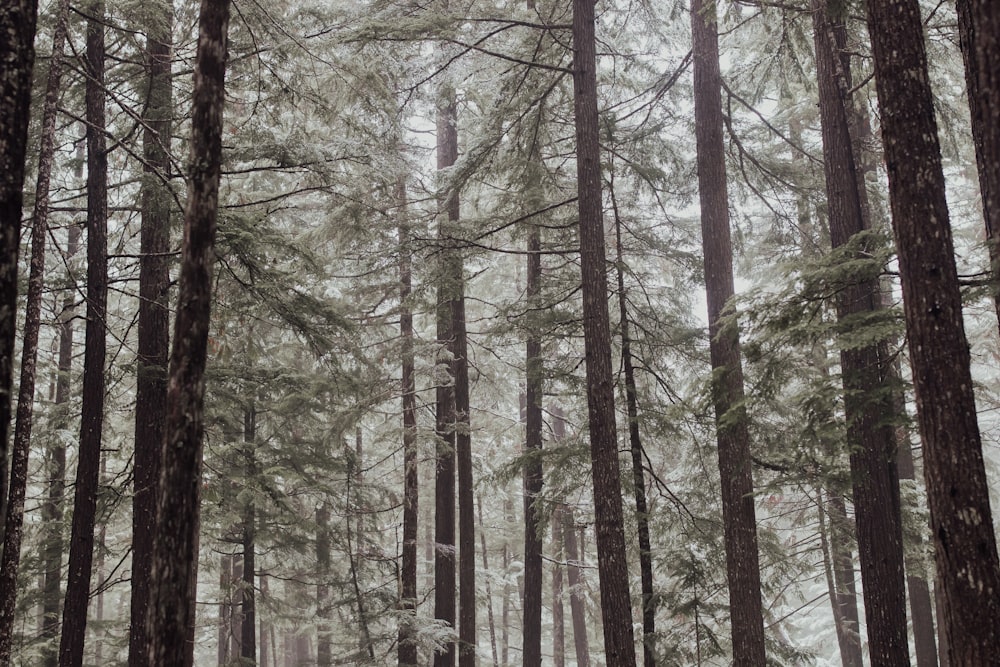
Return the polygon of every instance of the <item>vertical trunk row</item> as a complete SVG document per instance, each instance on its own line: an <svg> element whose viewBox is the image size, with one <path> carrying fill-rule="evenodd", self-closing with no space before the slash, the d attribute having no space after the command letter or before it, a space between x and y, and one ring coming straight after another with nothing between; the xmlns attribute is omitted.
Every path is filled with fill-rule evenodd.
<svg viewBox="0 0 1000 667"><path fill-rule="evenodd" d="M416 408L413 316L409 302L412 286L412 262L409 245L410 235L406 214L406 178L399 176L396 185L396 199L399 212L400 327L402 368L401 388L402 402L404 475L402 568L401 577L400 611L406 616L401 620L398 632L398 667L416 667L418 658L414 624L417 604L417 538L418 530L419 482L416 434Z"/></svg>
<svg viewBox="0 0 1000 667"><path fill-rule="evenodd" d="M0 116L4 121L0 128L0 542L5 521L8 492L7 471L14 349L15 343L18 284L18 259L23 199L23 189L34 54L34 42L37 17L37 0L12 0L0 6Z"/></svg>
<svg viewBox="0 0 1000 667"><path fill-rule="evenodd" d="M595 0L573 0L573 80L576 135L580 250L586 376L599 578L607 667L635 666L635 651L625 544L612 367L607 275L603 221L596 67Z"/></svg>
<svg viewBox="0 0 1000 667"><path fill-rule="evenodd" d="M910 664L907 643L902 533L898 479L895 458L895 433L889 418L894 408L888 388L889 371L884 342L840 350L847 434L851 447L853 492L870 653L877 664L906 666ZM865 230L863 179L859 174L850 128L850 64L846 51L846 29L830 0L813 0L813 17L830 235L834 249L849 243L853 236ZM846 326L853 319L881 309L878 279L873 277L842 287L837 304L838 320Z"/></svg>
<svg viewBox="0 0 1000 667"><path fill-rule="evenodd" d="M970 369L970 356L962 318L962 309L929 76L918 0L869 0L867 9L889 184L894 233L897 246L918 419L924 447L924 463L938 576L942 585L944 616L952 666L986 664L1000 654L1000 573Z"/></svg>
<svg viewBox="0 0 1000 667"><path fill-rule="evenodd" d="M154 529L156 525L156 488L160 471L160 454L166 410L167 370L169 347L169 269L167 260L172 194L169 186L170 170L170 146L173 110L171 61L173 2L164 2L152 5L146 27L146 66L147 74L146 103L144 111L143 152L144 161L141 194L142 221L140 231L140 257L135 425L132 566L129 649L129 667L142 667L146 643L146 627L150 596L149 591Z"/></svg>
<svg viewBox="0 0 1000 667"><path fill-rule="evenodd" d="M20 561L29 451L32 432L37 363L37 351L41 317L41 308L45 263L45 244L48 231L49 191L54 153L56 116L63 66L68 16L68 0L61 0L58 9L43 110L41 141L31 237L31 254L18 401L10 475L9 497L6 516L0 513L0 521L4 521L2 559L0 563L0 665L6 665L11 654L17 587L17 577ZM6 473L0 465L0 476Z"/></svg>
<svg viewBox="0 0 1000 667"><path fill-rule="evenodd" d="M167 398L168 410L164 433L158 495L157 529L154 541L150 614L147 623L149 646L147 664L183 665L189 660L189 630L193 625L193 600L197 558L203 427L204 376L211 306L211 293L221 164L225 70L229 13L229 0L202 0L199 16L199 35L195 68L192 120L191 172L186 209L177 314L172 345Z"/></svg>
<svg viewBox="0 0 1000 667"><path fill-rule="evenodd" d="M760 666L765 665L765 652L758 550L747 417L743 406L744 394L738 329L735 324L725 325L722 319L734 291L723 129L718 34L713 3L693 0L691 8L694 63L694 84L697 160L710 340L710 353L714 375L713 388L718 446L734 658L737 665Z"/></svg>
<svg viewBox="0 0 1000 667"><path fill-rule="evenodd" d="M105 57L103 0L98 0L88 6L86 55L87 178L87 311L81 427L66 591L58 661L62 667L79 667L83 661L94 546L94 531L104 417L107 281L107 155L105 129L104 63Z"/></svg>

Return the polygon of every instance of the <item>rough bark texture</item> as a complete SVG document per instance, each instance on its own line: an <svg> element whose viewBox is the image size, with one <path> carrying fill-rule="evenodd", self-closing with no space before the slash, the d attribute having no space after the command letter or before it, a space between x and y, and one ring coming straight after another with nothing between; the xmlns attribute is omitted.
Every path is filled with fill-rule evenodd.
<svg viewBox="0 0 1000 667"><path fill-rule="evenodd" d="M596 76L595 0L573 0L573 78L576 137L581 275L588 412L598 564L606 660L608 667L635 666L635 651L623 524L622 496L614 398L605 242L604 238Z"/></svg>
<svg viewBox="0 0 1000 667"><path fill-rule="evenodd" d="M540 498L543 486L543 473L541 460L543 419L542 410L543 384L543 368L541 339L529 323L526 347L525 438L524 503L524 583L522 649L522 664L526 667L540 667L542 659L542 596L543 580L542 557L543 544L540 529ZM540 232L537 226L532 225L528 232L527 251L526 292L527 308L533 313L538 306L541 278Z"/></svg>
<svg viewBox="0 0 1000 667"><path fill-rule="evenodd" d="M964 62L973 136L977 162L987 240L991 262L995 307L1000 321L1000 272L1000 125L997 121L1000 115L1000 5L995 0L956 0L960 43Z"/></svg>
<svg viewBox="0 0 1000 667"><path fill-rule="evenodd" d="M917 0L870 0L867 6L889 184L894 233L897 246L918 420L924 447L924 463L937 571L940 580L951 665L959 666L988 664L1000 654L1000 574L970 370L970 356L962 318L962 310L936 125L928 76L920 9Z"/></svg>
<svg viewBox="0 0 1000 667"><path fill-rule="evenodd" d="M456 452L458 480L459 568L459 667L475 667L477 639L476 614L475 552L475 512L471 445L470 400L467 333L466 327L463 268L461 257L455 257L453 280L457 286L452 305L452 313L454 337L454 360L456 431Z"/></svg>
<svg viewBox="0 0 1000 667"><path fill-rule="evenodd" d="M16 321L18 259L22 212L26 149L34 56L34 41L37 16L37 0L11 0L0 5L0 116L3 120L0 130L0 525L6 516L8 447Z"/></svg>
<svg viewBox="0 0 1000 667"><path fill-rule="evenodd" d="M457 192L453 191L448 193L442 205L445 216L440 222L439 235L443 244L437 298L437 337L439 353L436 374L436 438L437 446L435 488L436 493L435 516L435 576L434 617L453 627L456 623L455 482L456 470L456 419L455 386L454 312L452 302L455 288L450 279L453 275L448 238L451 233L451 224L459 219L459 201ZM457 109L452 91L444 91L438 110L437 127L437 168L442 169L450 167L457 159ZM455 642L447 642L444 651L435 652L434 667L454 667L457 653Z"/></svg>
<svg viewBox="0 0 1000 667"><path fill-rule="evenodd" d="M891 418L894 408L888 383L890 375L885 341L858 347L842 348L840 353L848 440L851 445L853 493L870 654L875 664L909 666L902 533L895 435ZM846 30L837 8L828 0L813 0L813 17L830 235L833 248L844 246L865 229L863 178L859 174L849 124L851 80L849 58L846 52ZM857 318L881 309L878 279L873 277L842 286L837 303L838 320L846 327ZM856 257L861 258L867 253L859 248Z"/></svg>
<svg viewBox="0 0 1000 667"><path fill-rule="evenodd" d="M221 161L225 71L229 14L229 0L203 0L200 9L192 114L191 170L186 207L178 305L171 352L167 399L168 413L165 427L158 495L157 529L154 544L150 616L147 624L150 646L147 664L184 665L188 654L189 630L193 625L193 597L197 557L202 454L204 378L211 307L211 294Z"/></svg>
<svg viewBox="0 0 1000 667"><path fill-rule="evenodd" d="M697 159L710 341L710 353L714 376L713 387L722 496L734 661L739 666L764 666L765 651L759 565L748 426L743 404L744 394L738 330L734 324L724 325L721 319L734 292L723 132L718 36L713 3L693 0L691 8L692 22Z"/></svg>
<svg viewBox="0 0 1000 667"><path fill-rule="evenodd" d="M48 231L49 192L54 154L55 128L67 30L68 0L61 0L57 12L52 51L44 101L38 170L32 220L31 253L16 421L11 461L10 482L6 518L0 513L0 521L4 521L2 558L0 562L0 665L6 665L10 660L23 528L23 521L28 472L28 457L32 433L38 345L45 264L45 244Z"/></svg>
<svg viewBox="0 0 1000 667"><path fill-rule="evenodd" d="M105 128L104 60L105 56L103 0L88 5L86 52L87 183L87 310L81 427L67 578L59 652L60 667L79 667L83 661L94 547L94 532L104 416L107 290L107 158Z"/></svg>
<svg viewBox="0 0 1000 667"><path fill-rule="evenodd" d="M397 658L399 667L416 667L418 659L417 651L416 632L414 625L417 603L417 552L419 493L419 477L416 435L416 407L413 315L409 303L412 285L410 236L406 218L406 185L404 177L399 177L396 186L396 197L401 219L399 226L400 324L402 368L401 386L403 431L404 478L403 535L401 577L400 611L406 615L401 619L398 631Z"/></svg>
<svg viewBox="0 0 1000 667"><path fill-rule="evenodd" d="M147 644L146 630L154 530L156 525L156 487L160 472L161 447L166 411L166 393L169 346L169 270L168 263L170 215L173 201L168 181L170 174L170 143L173 109L171 63L172 59L171 38L173 15L172 1L151 5L146 27L146 62L147 76L143 139L144 171L141 192L142 225L140 231L140 260L135 423L132 562L132 582L130 612L129 667L143 667L144 649Z"/></svg>

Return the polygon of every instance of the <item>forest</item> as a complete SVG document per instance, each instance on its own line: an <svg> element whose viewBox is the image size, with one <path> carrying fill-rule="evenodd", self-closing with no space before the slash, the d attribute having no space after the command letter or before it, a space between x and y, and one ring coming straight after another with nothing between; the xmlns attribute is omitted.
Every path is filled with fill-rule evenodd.
<svg viewBox="0 0 1000 667"><path fill-rule="evenodd" d="M992 511L1000 495L1000 1L977 0L2 0L0 25L0 667L158 666L708 667L976 667L1000 664L1000 570Z"/></svg>

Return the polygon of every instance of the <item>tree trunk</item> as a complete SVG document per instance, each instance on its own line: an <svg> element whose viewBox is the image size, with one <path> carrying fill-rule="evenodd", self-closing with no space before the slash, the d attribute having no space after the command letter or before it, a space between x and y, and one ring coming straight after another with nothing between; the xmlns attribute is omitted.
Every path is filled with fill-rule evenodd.
<svg viewBox="0 0 1000 667"><path fill-rule="evenodd" d="M625 382L626 404L633 477L639 552L642 605L644 667L656 667L653 639L655 635L655 605L653 599L653 581L651 544L646 494L642 444L639 431L637 397L624 278L624 265L621 226L614 189L614 175L613 170L610 176L611 199L614 213L616 241L616 266L622 352L622 363Z"/></svg>
<svg viewBox="0 0 1000 667"><path fill-rule="evenodd" d="M718 39L714 5L700 0L693 0L691 8L692 23L697 160L712 367L715 377L712 388L715 407L731 618L731 628L735 665L764 667L765 652L759 564L747 417L743 405L744 393L738 329L734 323L726 325L722 318L734 291L725 160Z"/></svg>
<svg viewBox="0 0 1000 667"><path fill-rule="evenodd" d="M97 0L88 6L86 53L87 180L87 311L81 428L67 579L59 653L60 667L80 667L83 662L94 547L94 532L104 416L107 291L107 163L104 78L105 63L104 10L103 0Z"/></svg>
<svg viewBox="0 0 1000 667"><path fill-rule="evenodd" d="M158 487L157 533L154 543L150 618L148 624L150 647L147 664L182 665L187 661L189 633L194 621L192 607L197 558L203 429L204 376L211 306L212 280L221 160L225 68L229 14L229 0L202 0L199 17L199 33L194 82L191 151L191 175L186 208L179 293L171 355L161 474Z"/></svg>
<svg viewBox="0 0 1000 667"><path fill-rule="evenodd" d="M135 425L131 611L129 643L129 667L143 667L144 648L148 642L146 635L154 529L156 525L156 487L160 473L160 461L166 412L167 372L169 345L169 270L168 263L170 216L172 205L170 151L173 109L171 61L173 2L162 2L151 6L146 25L146 67L148 76L143 121L143 176L141 192L142 224L140 230L140 257Z"/></svg>
<svg viewBox="0 0 1000 667"><path fill-rule="evenodd" d="M242 560L243 564L242 575L241 598L240 658L242 666L257 664L256 645L256 606L254 582L256 565L255 556L255 537L256 515L254 502L250 499L244 508L242 527ZM257 418L256 408L252 404L244 410L244 433L246 468L245 480L250 481L256 477L255 445Z"/></svg>
<svg viewBox="0 0 1000 667"><path fill-rule="evenodd" d="M435 618L454 628L456 624L455 592L456 586L455 526L456 420L455 372L456 341L454 299L456 288L452 283L454 276L452 249L448 248L452 225L459 219L458 191L450 191L442 203L444 218L439 221L439 236L443 245L438 279L437 328L438 354L436 376L436 437L437 447L435 489L436 493L435 516ZM439 170L452 166L457 159L457 109L453 92L443 90L437 114L437 166ZM456 659L456 642L448 641L443 651L435 651L434 667L454 667Z"/></svg>
<svg viewBox="0 0 1000 667"><path fill-rule="evenodd" d="M18 262L27 140L30 112L34 43L37 15L37 0L7 0L0 9L0 116L4 121L0 128L0 250L0 336L0 543L7 513L8 483L7 470L14 352L17 320L16 315L18 291Z"/></svg>
<svg viewBox="0 0 1000 667"><path fill-rule="evenodd" d="M889 184L894 233L896 240L919 425L924 447L924 463L938 576L941 582L951 664L958 666L986 664L1000 654L1000 573L970 370L970 356L962 318L962 309L931 90L929 84L920 10L918 0L870 0L867 6Z"/></svg>
<svg viewBox="0 0 1000 667"><path fill-rule="evenodd" d="M563 510L563 532L567 561L567 578L570 594L571 619L573 628L576 663L578 667L589 667L589 647L588 628L586 616L586 598L582 589L582 562L576 534L576 525L573 511L571 507L565 506Z"/></svg>
<svg viewBox="0 0 1000 667"><path fill-rule="evenodd" d="M552 527L552 592L553 646L552 650L554 667L565 667L565 613L563 600L564 590L563 568L561 562L565 557L562 535L562 509L558 506L553 509L551 521Z"/></svg>
<svg viewBox="0 0 1000 667"><path fill-rule="evenodd" d="M0 563L0 665L7 665L11 655L18 574L23 533L23 520L28 472L28 459L32 433L38 345L45 266L45 247L48 225L51 174L54 157L55 127L67 32L68 0L61 0L58 9L43 110L40 153L33 211L33 224L31 236L31 254L17 410L10 475L9 497L6 516L0 513L0 521L4 521L2 559ZM7 471L0 465L0 476Z"/></svg>
<svg viewBox="0 0 1000 667"><path fill-rule="evenodd" d="M493 600L492 589L489 576L489 566L485 527L482 514L482 499L480 495L477 499L478 516L480 528L481 552L482 556L483 570L486 574L485 583L485 589L487 600L488 621L491 643L491 648L493 663L494 667L499 667L495 621L493 607Z"/></svg>
<svg viewBox="0 0 1000 667"><path fill-rule="evenodd" d="M332 654L330 618L331 610L329 583L331 560L331 539L329 525L329 507L325 501L316 510L316 523L317 527L316 546L317 568L320 579L317 586L317 614L319 621L317 627L317 663L319 667L331 667L333 658Z"/></svg>
<svg viewBox="0 0 1000 667"><path fill-rule="evenodd" d="M827 513L829 520L830 543L836 594L836 603L840 614L844 635L847 645L845 667L861 667L863 663L862 644L855 578L855 563L852 552L853 536L844 498L839 491L828 492Z"/></svg>
<svg viewBox="0 0 1000 667"><path fill-rule="evenodd" d="M996 121L1000 114L1000 75L997 65L1000 60L1000 7L995 0L956 0L961 51L963 56L970 110L972 134L975 148L988 247L990 256L995 307L1000 321L1000 124Z"/></svg>
<svg viewBox="0 0 1000 667"><path fill-rule="evenodd" d="M866 346L843 348L840 353L848 440L851 444L853 492L870 654L876 664L909 666L907 642L902 534L898 478L895 459L896 443L891 417L894 407L887 384L890 375L886 341ZM813 0L813 16L830 235L833 248L844 246L867 228L863 208L863 178L859 175L849 123L851 78L845 24L829 0ZM837 304L838 321L845 327L858 318L881 309L878 280L872 277L841 287ZM863 249L857 250L858 259L869 254Z"/></svg>
<svg viewBox="0 0 1000 667"><path fill-rule="evenodd" d="M622 500L615 413L603 216L596 77L595 0L573 0L573 73L577 160L579 223L586 375L598 565L607 667L635 666L635 652L623 522Z"/></svg>
<svg viewBox="0 0 1000 667"><path fill-rule="evenodd" d="M399 609L403 615L398 628L397 659L399 667L416 667L418 661L416 635L417 581L417 549L419 494L419 479L416 424L416 400L413 316L409 302L412 288L412 260L410 246L410 235L406 209L406 183L403 176L399 176L396 185L396 197L399 213L400 328L402 367L401 383L403 430L404 482L401 591Z"/></svg>

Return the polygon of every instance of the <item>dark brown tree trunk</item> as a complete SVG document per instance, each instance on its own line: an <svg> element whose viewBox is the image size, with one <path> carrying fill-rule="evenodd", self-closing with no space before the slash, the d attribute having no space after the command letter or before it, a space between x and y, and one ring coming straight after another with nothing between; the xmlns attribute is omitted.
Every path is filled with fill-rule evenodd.
<svg viewBox="0 0 1000 667"><path fill-rule="evenodd" d="M522 606L523 621L522 644L522 664L526 667L540 667L541 661L543 571L542 566L542 542L539 505L543 484L543 473L541 460L543 419L542 412L543 382L543 368L541 340L533 325L529 325L526 347L525 440L524 498L524 596ZM526 298L528 311L534 313L539 306L541 270L540 233L538 226L533 225L529 229L527 247Z"/></svg>
<svg viewBox="0 0 1000 667"><path fill-rule="evenodd" d="M463 269L461 259L456 257L455 274L457 293L452 305L455 353L454 364L456 423L456 450L458 481L459 543L459 667L475 667L477 642L475 563L475 513L473 474L471 446L470 402L467 333L466 324Z"/></svg>
<svg viewBox="0 0 1000 667"><path fill-rule="evenodd" d="M67 579L59 653L60 667L80 667L83 662L94 547L94 536L104 416L107 290L107 163L104 78L105 63L104 18L104 0L98 0L88 6L86 53L87 182L87 311L81 428Z"/></svg>
<svg viewBox="0 0 1000 667"><path fill-rule="evenodd" d="M459 220L459 200L457 191L450 191L442 203L443 216L439 223L439 236L443 245L438 279L437 336L439 355L437 362L436 419L436 439L437 445L435 491L435 618L455 628L456 622L455 594L456 590L455 516L456 440L456 379L455 320L454 250L449 248L452 226ZM437 127L437 168L446 169L457 161L457 110L453 91L444 91L438 108ZM443 651L435 652L434 667L454 667L457 653L455 642L447 642Z"/></svg>
<svg viewBox="0 0 1000 667"><path fill-rule="evenodd" d="M887 417L893 415L886 342L840 350L848 441L852 443L851 460L854 502L870 654L874 664L909 666L901 516L894 427ZM813 16L830 235L834 249L848 244L855 235L865 231L863 179L859 173L850 129L851 83L849 56L846 52L846 28L837 8L827 0L813 0ZM837 311L842 326L881 308L878 279L869 278L844 286L839 292ZM862 249L857 250L858 258L868 254Z"/></svg>
<svg viewBox="0 0 1000 667"><path fill-rule="evenodd" d="M169 348L169 269L168 264L170 215L172 207L170 151L173 109L171 62L173 9L172 2L152 4L146 25L146 56L147 80L143 138L144 171L141 192L142 222L140 233L140 261L135 425L131 609L130 614L129 667L144 667L144 648L148 643L146 632L154 529L156 525L156 487L160 472L161 448L166 411L167 371Z"/></svg>
<svg viewBox="0 0 1000 667"><path fill-rule="evenodd" d="M317 663L319 667L330 667L333 663L332 649L330 632L331 600L328 580L330 576L331 556L331 541L329 525L329 506L324 502L316 510L317 537L316 542L317 568L320 578L317 588L317 615L319 619L317 627Z"/></svg>
<svg viewBox="0 0 1000 667"><path fill-rule="evenodd" d="M371 636L364 592L361 587L359 563L363 541L363 514L364 508L361 504L359 491L363 480L362 476L363 466L361 430L359 426L356 430L356 443L355 456L347 458L349 462L347 471L348 485L345 496L349 499L349 509L355 511L357 516L356 531L352 536L350 511L346 521L346 543L348 562L360 629L358 645L358 656L366 652L371 661L375 661L374 645ZM352 483L354 487L354 498L352 502Z"/></svg>
<svg viewBox="0 0 1000 667"><path fill-rule="evenodd" d="M596 78L595 0L573 0L573 72L577 159L579 223L586 375L600 591L607 666L635 666L635 652L623 522L622 499L615 410L603 217Z"/></svg>
<svg viewBox="0 0 1000 667"><path fill-rule="evenodd" d="M734 293L731 240L729 222L717 25L714 3L693 0L691 7L693 42L694 88L698 174L712 367L715 375L713 387L722 496L734 661L737 666L764 666L765 652L759 564L747 417L743 406L744 394L738 330L735 323L724 325L723 316Z"/></svg>
<svg viewBox="0 0 1000 667"><path fill-rule="evenodd" d="M941 592L941 586L939 581L935 581L934 590L935 612L937 620L938 658L941 667L949 667L950 663L947 633L944 621L943 595Z"/></svg>
<svg viewBox="0 0 1000 667"><path fill-rule="evenodd" d="M11 466L9 492L3 537L3 549L0 561L0 665L7 665L11 655L18 574L23 533L23 520L28 473L28 458L32 433L38 345L45 266L45 244L48 231L49 193L54 152L56 116L63 67L68 15L68 0L61 0L58 9L43 110L40 152L32 219L31 253L18 400ZM0 476L6 472L0 465ZM4 515L0 513L0 521L4 521Z"/></svg>
<svg viewBox="0 0 1000 667"><path fill-rule="evenodd" d="M225 70L229 13L229 0L202 0L199 16L199 35L196 59L192 115L191 170L186 207L178 303L171 354L161 476L158 487L157 529L154 544L150 612L148 625L150 647L147 664L184 666L189 654L189 628L193 627L193 597L197 558L202 455L204 378L211 307L212 280L221 162Z"/></svg>
<svg viewBox="0 0 1000 667"><path fill-rule="evenodd" d="M957 666L989 664L1000 652L1000 573L970 370L970 356L962 318L962 309L931 90L929 85L921 15L918 0L869 0L867 10L882 126L883 144L888 173L894 233L897 247L918 418L924 449L924 464L938 576L941 582L951 664Z"/></svg>
<svg viewBox="0 0 1000 667"><path fill-rule="evenodd" d="M244 509L242 525L242 559L243 563L241 595L241 615L240 642L241 650L240 657L242 666L257 664L255 578L256 563L255 558L255 540L256 514L254 501L247 502ZM245 455L247 471L244 479L253 480L256 475L255 442L256 438L257 414L255 408L252 404L244 410L244 440L246 444Z"/></svg>
<svg viewBox="0 0 1000 667"><path fill-rule="evenodd" d="M220 592L217 649L217 667L226 667L229 662L231 654L230 646L231 642L231 621L233 613L232 595L233 583L233 555L224 553L220 557L220 569L219 584Z"/></svg>
<svg viewBox="0 0 1000 667"><path fill-rule="evenodd" d="M553 509L551 521L552 527L552 608L553 628L552 632L553 646L552 650L554 667L565 667L565 612L563 600L564 588L563 566L561 562L565 557L562 536L562 509L558 506Z"/></svg>
<svg viewBox="0 0 1000 667"><path fill-rule="evenodd" d="M503 545L501 562L504 575L504 583L502 591L501 616L501 664L505 667L509 665L510 641L510 616L511 612L510 597L510 578L511 550L506 538ZM504 524L509 526L513 519L513 504L509 496L504 501Z"/></svg>
<svg viewBox="0 0 1000 667"><path fill-rule="evenodd" d="M622 363L625 382L626 404L633 477L639 552L643 626L644 667L656 667L653 639L655 635L655 609L653 591L652 555L646 494L642 444L639 431L637 397L629 324L629 318L624 279L624 262L620 220L614 188L614 175L613 170L610 176L611 199L614 213L616 241L616 267L622 351Z"/></svg>
<svg viewBox="0 0 1000 667"><path fill-rule="evenodd" d="M972 133L976 155L988 247L991 260L995 308L1000 319L1000 122L1000 72L997 67L1000 60L1000 5L994 0L956 0L960 41L964 63L971 118Z"/></svg>
<svg viewBox="0 0 1000 667"><path fill-rule="evenodd" d="M406 217L406 181L401 175L396 182L396 200L400 210L399 237L400 308L400 326L402 366L401 389L402 401L404 470L403 531L400 610L404 615L398 628L397 658L399 667L416 667L418 661L415 623L417 603L417 551L419 492L419 475L417 455L415 372L413 316L409 302L412 288L412 264L409 227Z"/></svg>
<svg viewBox="0 0 1000 667"><path fill-rule="evenodd" d="M16 315L18 288L18 259L20 238L26 151L34 58L34 42L37 17L37 0L9 0L0 7L0 116L3 120L0 130L0 526L4 524L7 513L7 472L14 350L17 320ZM0 527L0 543L5 529Z"/></svg>

